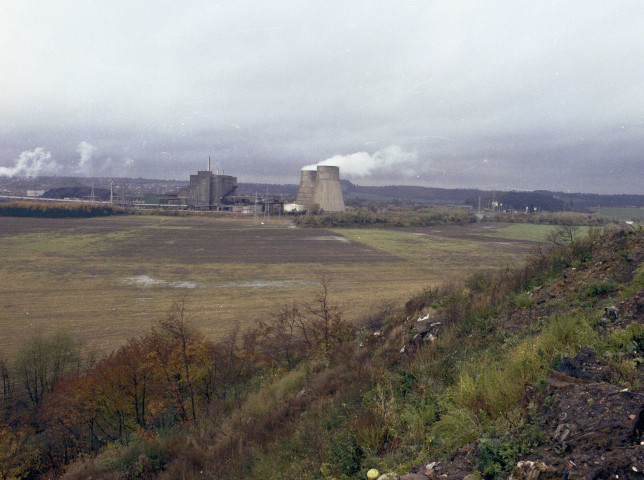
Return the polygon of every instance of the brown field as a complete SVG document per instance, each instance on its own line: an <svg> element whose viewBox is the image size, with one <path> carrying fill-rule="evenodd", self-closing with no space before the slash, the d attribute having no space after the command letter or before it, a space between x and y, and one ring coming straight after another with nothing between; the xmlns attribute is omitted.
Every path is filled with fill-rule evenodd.
<svg viewBox="0 0 644 480"><path fill-rule="evenodd" d="M284 219L273 219L270 225L253 226L251 218L128 216L85 219L41 219L0 217L0 352L12 352L28 337L65 330L106 352L145 330L168 309L172 302L184 296L194 325L213 338L220 338L238 324L242 329L272 315L281 304L312 299L322 273L330 276L332 301L341 306L347 318L356 320L382 302L392 301L400 305L419 290L445 280L461 278L474 271L520 262L543 232L519 232L498 224L404 230L350 229L339 230L295 229Z"/></svg>

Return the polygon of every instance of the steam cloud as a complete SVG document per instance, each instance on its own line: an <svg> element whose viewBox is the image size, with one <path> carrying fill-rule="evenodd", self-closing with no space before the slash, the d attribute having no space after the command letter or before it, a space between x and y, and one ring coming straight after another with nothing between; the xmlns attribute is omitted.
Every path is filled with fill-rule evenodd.
<svg viewBox="0 0 644 480"><path fill-rule="evenodd" d="M82 174L89 175L92 171L92 158L97 149L98 148L86 141L82 141L77 147L77 151L80 155L80 159L78 165L78 172Z"/></svg>
<svg viewBox="0 0 644 480"><path fill-rule="evenodd" d="M14 166L10 167L0 167L0 176L18 177L33 177L51 175L75 175L82 176L105 175L125 175L135 162L131 158L125 157L118 159L110 157L97 157L98 148L87 141L81 141L77 146L76 151L80 157L64 165L59 164L52 156L51 152L42 147L38 147L31 151L23 151L15 161Z"/></svg>
<svg viewBox="0 0 644 480"><path fill-rule="evenodd" d="M31 151L23 151L15 161L14 167L0 167L0 176L6 176L10 177L19 176L30 176L53 175L58 173L61 169L60 165L53 159L50 152L41 147L39 147Z"/></svg>
<svg viewBox="0 0 644 480"><path fill-rule="evenodd" d="M127 157L116 159L109 157L97 158L96 153L99 148L86 141L81 141L77 147L76 151L80 156L77 166L75 170L75 174L87 176L98 175L126 175L127 170L131 167L134 161Z"/></svg>
<svg viewBox="0 0 644 480"><path fill-rule="evenodd" d="M316 164L304 166L302 170L314 170L319 166L339 166L343 177L357 177L362 178L374 175L378 175L395 173L398 176L410 177L415 175L418 158L415 153L403 151L401 148L395 145L391 145L372 154L363 151L347 155L337 155L322 161Z"/></svg>

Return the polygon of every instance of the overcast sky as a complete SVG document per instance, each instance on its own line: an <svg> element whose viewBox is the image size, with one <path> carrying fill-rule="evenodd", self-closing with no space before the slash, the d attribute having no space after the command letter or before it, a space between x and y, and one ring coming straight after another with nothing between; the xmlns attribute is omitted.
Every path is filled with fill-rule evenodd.
<svg viewBox="0 0 644 480"><path fill-rule="evenodd" d="M475 187L487 189L541 189L606 193L644 193L644 3L640 0L498 1L364 0L179 1L139 0L1 0L0 11L0 175L52 174L186 179L212 159L213 170L219 168L243 181L298 183L300 168L323 161L341 166L341 177L362 185L409 184L437 187Z"/></svg>

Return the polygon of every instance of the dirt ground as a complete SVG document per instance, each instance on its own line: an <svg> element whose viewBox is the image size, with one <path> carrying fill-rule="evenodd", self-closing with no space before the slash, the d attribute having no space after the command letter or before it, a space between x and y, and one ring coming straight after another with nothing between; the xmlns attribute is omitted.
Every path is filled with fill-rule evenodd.
<svg viewBox="0 0 644 480"><path fill-rule="evenodd" d="M131 336L140 334L167 311L172 302L184 296L195 325L207 335L218 339L238 326L244 328L273 314L282 304L312 299L322 274L330 276L332 301L341 306L347 319L357 320L384 303L402 303L419 290L445 280L461 278L473 270L494 268L510 261L518 262L532 249L533 241L513 242L487 237L479 236L480 226L421 229L415 249L407 251L411 232L387 233L390 238L385 248L342 235L342 231L294 228L287 219L272 219L269 224L254 226L252 217L224 218L208 216L169 217L135 215L85 219L44 219L0 217L0 350L12 352L29 336L65 331L73 333L102 352L112 350ZM469 239L458 244L459 235Z"/></svg>

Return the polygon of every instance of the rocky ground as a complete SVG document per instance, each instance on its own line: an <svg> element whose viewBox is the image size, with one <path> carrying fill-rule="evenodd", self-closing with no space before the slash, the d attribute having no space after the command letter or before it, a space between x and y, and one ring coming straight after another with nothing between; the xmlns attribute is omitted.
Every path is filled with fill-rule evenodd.
<svg viewBox="0 0 644 480"><path fill-rule="evenodd" d="M644 339L638 343L633 340L619 360L632 362L631 379L604 355L600 357L591 348L584 348L573 358L563 357L555 370L549 372L545 385L530 387L523 401L536 407L540 444L518 462L507 478L511 480L591 479L644 479ZM588 265L569 269L554 282L531 291L532 307L515 311L503 320L507 328L518 331L530 324L557 313L582 291L595 285L610 285L610 280L627 282L631 280L637 267L644 259L644 247L641 236L635 242L627 232L616 232L610 237L611 248L604 250ZM411 473L400 478L406 480L441 479L464 479L473 480L483 478L480 473L472 473L480 456L481 440L454 451L446 460L416 466ZM609 307L601 307L610 293L599 290L591 299L604 313L597 328L601 336L605 336L634 322L644 325L644 289ZM439 319L422 318L413 329L426 340L439 333ZM635 385L634 390L624 385Z"/></svg>

